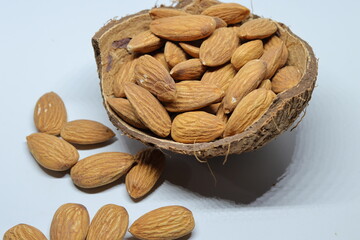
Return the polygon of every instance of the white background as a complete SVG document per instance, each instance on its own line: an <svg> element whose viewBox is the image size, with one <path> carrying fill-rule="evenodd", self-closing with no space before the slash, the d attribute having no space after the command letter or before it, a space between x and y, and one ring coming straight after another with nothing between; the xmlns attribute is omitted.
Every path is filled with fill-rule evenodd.
<svg viewBox="0 0 360 240"><path fill-rule="evenodd" d="M106 21L115 16L124 16L153 6L156 0L108 0L102 1L86 0L70 1L23 0L19 1L1 1L0 14L0 107L0 159L1 163L0 186L0 238L8 228L19 223L28 223L38 228L48 236L52 215L60 205L69 202L81 203L87 207L92 217L103 204L114 203L126 207L130 216L130 223L149 210L166 205L180 204L192 210L196 220L196 227L191 236L183 239L249 239L253 240L276 239L292 240L315 239L319 240L342 239L346 240L359 239L360 207L360 162L359 127L360 107L359 40L360 5L358 1L317 1L253 0L254 13L288 24L294 32L310 43L319 59L319 73L317 85L304 119L296 130L287 132L260 150L251 153L230 156L226 165L222 166L223 158L211 159L209 163L215 174L217 181L216 187L206 164L199 164L194 158L170 154L161 185L144 200L135 203L128 197L123 180L99 189L84 191L74 187L68 174L54 173L42 169L31 156L26 145L25 137L35 131L32 119L32 113L36 100L47 91L55 91L62 97L67 107L69 120L88 119L99 121L113 128L103 108L90 38ZM81 158L104 151L122 151L135 153L144 146L117 133L117 141L98 149L80 150ZM243 0L242 4L251 8L250 0Z"/></svg>

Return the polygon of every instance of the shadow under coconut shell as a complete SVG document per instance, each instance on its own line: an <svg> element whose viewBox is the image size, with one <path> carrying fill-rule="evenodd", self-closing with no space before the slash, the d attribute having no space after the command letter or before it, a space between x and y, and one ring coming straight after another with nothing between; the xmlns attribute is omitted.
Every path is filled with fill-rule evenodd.
<svg viewBox="0 0 360 240"><path fill-rule="evenodd" d="M224 157L219 157L208 159L208 164L199 162L192 156L170 153L171 158L168 157L167 165L164 174L165 180L206 197L218 198L233 201L240 204L249 204L253 202L272 188L285 174L287 168L291 161L295 146L295 142L296 132L287 131L270 143L263 147L255 151L238 155L234 154L228 156L227 162L223 166ZM208 167L212 169L216 179L216 183Z"/></svg>

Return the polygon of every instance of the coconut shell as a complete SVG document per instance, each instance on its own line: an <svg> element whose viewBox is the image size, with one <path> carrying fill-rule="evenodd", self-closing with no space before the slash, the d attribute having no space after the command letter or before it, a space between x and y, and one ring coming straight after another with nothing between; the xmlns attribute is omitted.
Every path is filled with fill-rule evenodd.
<svg viewBox="0 0 360 240"><path fill-rule="evenodd" d="M118 20L111 20L96 33L92 40L100 81L101 91L104 101L104 105L111 122L127 136L138 140L148 145L157 147L175 152L184 154L195 155L200 158L205 158L243 152L251 151L260 148L290 127L307 105L311 97L316 82L318 66L317 61L311 47L303 40L290 31L288 27L281 23L276 23L278 27L277 35L285 42L289 52L288 65L296 66L300 69L302 76L300 83L295 87L278 95L274 102L265 114L256 122L242 133L232 136L216 140L212 142L204 143L185 144L176 142L169 138L165 139L157 137L150 132L134 128L119 118L107 103L107 99L113 96L112 84L114 80L113 76L115 75L121 65L133 57L126 51L126 46L130 39L142 31L148 30L151 19L147 9L138 13L124 17ZM207 8L220 2L213 0L180 0L175 8L182 9L187 12L194 14L199 14ZM255 15L251 15L250 19L259 18Z"/></svg>

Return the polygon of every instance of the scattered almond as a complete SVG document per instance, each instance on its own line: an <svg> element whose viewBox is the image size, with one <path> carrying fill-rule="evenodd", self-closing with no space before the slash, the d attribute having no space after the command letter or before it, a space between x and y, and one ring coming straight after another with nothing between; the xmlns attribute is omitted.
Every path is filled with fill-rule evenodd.
<svg viewBox="0 0 360 240"><path fill-rule="evenodd" d="M170 74L175 80L183 80L196 79L200 79L206 70L206 67L201 63L200 59L195 58L180 63L176 65L171 69Z"/></svg>
<svg viewBox="0 0 360 240"><path fill-rule="evenodd" d="M248 40L259 39L263 39L268 37L275 33L277 31L277 27L275 23L272 20L264 18L258 18L256 19L247 21L236 29L237 32L240 39Z"/></svg>
<svg viewBox="0 0 360 240"><path fill-rule="evenodd" d="M34 227L26 224L19 224L15 226L6 231L3 237L3 240L48 240L45 236L41 231Z"/></svg>
<svg viewBox="0 0 360 240"><path fill-rule="evenodd" d="M149 30L142 32L137 35L131 39L132 40L128 43L127 48L129 52L148 53L156 50L160 48L164 45L165 41L161 39L156 36Z"/></svg>
<svg viewBox="0 0 360 240"><path fill-rule="evenodd" d="M287 66L285 67L280 69L275 75L272 79L272 88L271 88L275 93L279 93L287 90L295 86L300 82L301 78L301 73L297 67L293 66Z"/></svg>
<svg viewBox="0 0 360 240"><path fill-rule="evenodd" d="M236 50L233 54L231 58L231 62L234 67L238 70L251 60L260 58L262 55L264 50L263 47L263 42L260 40L254 40L246 43L237 48Z"/></svg>
<svg viewBox="0 0 360 240"><path fill-rule="evenodd" d="M222 19L228 24L233 24L238 23L247 18L250 14L250 10L247 8L239 4L235 3L220 3L222 4L217 4L210 7L204 10L201 14L216 17L218 17Z"/></svg>

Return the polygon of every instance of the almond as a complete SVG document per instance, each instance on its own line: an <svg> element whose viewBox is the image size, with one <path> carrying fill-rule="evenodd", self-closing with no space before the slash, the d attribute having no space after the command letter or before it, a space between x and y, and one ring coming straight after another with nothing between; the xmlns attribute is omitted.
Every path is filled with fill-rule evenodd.
<svg viewBox="0 0 360 240"><path fill-rule="evenodd" d="M286 63L288 58L288 50L285 44L285 42L278 37L274 35L264 44L264 51L270 51L274 49L281 48L283 45L283 50L280 58L278 68L279 68L283 67Z"/></svg>
<svg viewBox="0 0 360 240"><path fill-rule="evenodd" d="M132 198L137 199L142 197L149 193L156 183L160 177L163 171L165 164L165 156L161 151L157 149L151 148L142 151L136 154L135 158L138 164L132 168L126 176L126 187L129 194Z"/></svg>
<svg viewBox="0 0 360 240"><path fill-rule="evenodd" d="M261 89L259 88L263 88L267 90L271 90L272 88L272 84L270 80L268 79L264 80L263 80L259 86L258 88Z"/></svg>
<svg viewBox="0 0 360 240"><path fill-rule="evenodd" d="M208 142L212 141L221 136L224 130L225 126L224 122L217 117L211 114L201 111L195 111L193 112L188 112L177 115L173 121L172 126L171 132L171 136L175 141L183 143L192 143Z"/></svg>
<svg viewBox="0 0 360 240"><path fill-rule="evenodd" d="M19 224L15 226L6 231L3 237L3 240L48 240L45 236L41 231L34 227L26 224Z"/></svg>
<svg viewBox="0 0 360 240"><path fill-rule="evenodd" d="M138 59L133 59L129 61L124 63L123 64L118 71L114 76L113 88L114 96L117 97L125 97L124 88L124 84L127 82L131 82L135 83L135 71L136 60Z"/></svg>
<svg viewBox="0 0 360 240"><path fill-rule="evenodd" d="M250 92L258 87L258 86L264 78L266 73L266 63L261 60L251 60L243 66L235 76L230 85L224 97L223 101L223 105L225 113L227 114L233 111L240 100Z"/></svg>
<svg viewBox="0 0 360 240"><path fill-rule="evenodd" d="M88 144L96 144L108 141L116 135L111 129L100 123L95 121L89 120L75 120L70 122L65 125L61 131L61 137L68 142L75 144L85 145Z"/></svg>
<svg viewBox="0 0 360 240"><path fill-rule="evenodd" d="M235 109L228 121L224 133L224 137L231 136L243 132L247 128L260 119L265 113L269 107L272 103L276 96L271 90L261 89L256 89L243 98Z"/></svg>
<svg viewBox="0 0 360 240"><path fill-rule="evenodd" d="M272 85L271 89L276 93L279 93L287 90L294 87L295 86L300 82L302 76L300 70L295 66L287 66L285 67L280 69L275 75L272 79Z"/></svg>
<svg viewBox="0 0 360 240"><path fill-rule="evenodd" d="M35 125L39 132L55 135L59 135L61 129L67 121L67 114L66 109L64 103L60 97L54 92L50 92L43 95L37 102L34 111L34 119Z"/></svg>
<svg viewBox="0 0 360 240"><path fill-rule="evenodd" d="M170 134L171 124L171 120L166 110L161 104L150 92L143 88L137 85L132 83L128 83L125 87L125 91L126 95L132 106L135 110L135 112L138 117L144 125L157 135L161 137L165 137Z"/></svg>
<svg viewBox="0 0 360 240"><path fill-rule="evenodd" d="M163 52L159 52L153 55L153 57L157 60L164 66L167 71L169 71L169 69L170 71L169 66L166 60L165 55Z"/></svg>
<svg viewBox="0 0 360 240"><path fill-rule="evenodd" d="M249 61L255 59L257 59L261 57L264 51L263 46L263 42L260 40L254 40L246 43L237 48L235 52L233 54L231 58L231 62L234 67L238 70L243 66Z"/></svg>
<svg viewBox="0 0 360 240"><path fill-rule="evenodd" d="M131 167L134 163L134 159L132 155L126 153L116 152L103 152L105 153L100 153L90 156L79 161L71 170L70 174L74 184L82 188L93 188L105 185L115 181L125 174Z"/></svg>
<svg viewBox="0 0 360 240"><path fill-rule="evenodd" d="M226 124L228 120L228 116L225 112L225 110L222 104L221 103L216 114L216 118L217 117Z"/></svg>
<svg viewBox="0 0 360 240"><path fill-rule="evenodd" d="M167 102L175 100L176 94L175 83L169 73L162 64L153 57L149 55L144 55L138 59L135 69L135 74L136 82L141 86L146 89L157 97L161 101L167 101Z"/></svg>
<svg viewBox="0 0 360 240"><path fill-rule="evenodd" d="M282 42L279 46L270 48L269 49L265 49L263 54L260 59L267 63L267 71L265 77L265 78L269 79L272 78L272 77L279 68L281 63L285 46Z"/></svg>
<svg viewBox="0 0 360 240"><path fill-rule="evenodd" d="M147 240L164 240L177 239L191 233L195 226L195 222L191 211L184 207L180 206L167 206L156 209L145 214L136 220L131 226L129 230L130 233L137 238Z"/></svg>
<svg viewBox="0 0 360 240"><path fill-rule="evenodd" d="M150 30L156 35L162 38L174 41L191 41L205 38L213 33L216 27L216 22L213 17L198 15L188 15L186 16L176 16L164 18L160 18L152 21L150 24Z"/></svg>
<svg viewBox="0 0 360 240"><path fill-rule="evenodd" d="M85 240L87 233L89 225L89 215L87 209L83 205L79 204L72 203L68 203L59 207L55 213L52 220L50 230L50 240Z"/></svg>
<svg viewBox="0 0 360 240"><path fill-rule="evenodd" d="M86 239L87 240L119 240L123 239L123 238L126 233L128 226L129 218L128 213L125 208L114 204L107 204L98 210L96 214L93 218L89 227L88 233Z"/></svg>
<svg viewBox="0 0 360 240"><path fill-rule="evenodd" d="M130 40L130 41L127 46L128 51L134 53L134 52L143 53L148 53L156 50L160 48L164 45L165 41L161 39L156 36L149 30L148 30L138 34Z"/></svg>
<svg viewBox="0 0 360 240"><path fill-rule="evenodd" d="M38 163L45 168L55 171L63 171L67 170L73 166L77 162L79 158L79 154L75 147L65 141L54 136L43 133L35 133L30 135L26 137L28 147L33 156Z"/></svg>
<svg viewBox="0 0 360 240"><path fill-rule="evenodd" d="M227 27L227 23L222 19L218 17L214 17L214 19L216 23L216 29L224 27Z"/></svg>
<svg viewBox="0 0 360 240"><path fill-rule="evenodd" d="M166 61L170 67L171 68L178 64L179 63L186 61L187 59L186 53L175 43L169 41L165 43L164 54Z"/></svg>
<svg viewBox="0 0 360 240"><path fill-rule="evenodd" d="M216 103L212 104L201 109L199 110L209 113L216 115L216 114L218 111L221 104L222 103Z"/></svg>
<svg viewBox="0 0 360 240"><path fill-rule="evenodd" d="M110 106L116 113L120 118L129 124L137 128L143 129L147 129L147 128L140 120L137 116L134 109L130 103L129 100L122 98L108 98L107 101Z"/></svg>
<svg viewBox="0 0 360 240"><path fill-rule="evenodd" d="M272 20L264 18L257 18L259 19L250 20L246 22L237 28L236 29L237 32L240 39L248 40L259 39L263 39L268 37L272 35L277 31L277 27L275 23Z"/></svg>
<svg viewBox="0 0 360 240"><path fill-rule="evenodd" d="M220 88L224 91L226 91L229 85L234 77L237 71L233 68L232 64L227 64L227 65L220 67L212 69L207 70L201 79L201 83L214 85Z"/></svg>
<svg viewBox="0 0 360 240"><path fill-rule="evenodd" d="M171 69L170 74L175 80L183 80L196 79L200 79L206 70L206 67L201 63L200 59L195 58L180 63L176 65Z"/></svg>
<svg viewBox="0 0 360 240"><path fill-rule="evenodd" d="M199 54L201 42L197 41L193 41L195 42L180 42L179 44L184 51L191 56L195 58L199 58Z"/></svg>
<svg viewBox="0 0 360 240"><path fill-rule="evenodd" d="M181 112L195 110L209 105L220 101L224 95L224 91L217 87L213 85L208 84L204 84L200 81L183 81L176 84L177 92L177 97L175 101L170 103L165 103L164 105L167 111L172 112Z"/></svg>
<svg viewBox="0 0 360 240"><path fill-rule="evenodd" d="M201 44L199 53L200 59L203 65L208 66L214 67L215 66L219 66L229 61L232 55L238 46L239 44L239 39L235 32L230 28L220 28L215 30L213 34Z"/></svg>
<svg viewBox="0 0 360 240"><path fill-rule="evenodd" d="M247 18L250 14L250 10L247 8L239 4L235 3L223 3L221 4L217 4L210 7L204 10L201 14L216 17L218 17L222 19L228 24L233 24L238 23Z"/></svg>
<svg viewBox="0 0 360 240"><path fill-rule="evenodd" d="M169 17L178 16L183 16L190 15L190 14L184 11L176 9L160 7L161 8L154 8L149 11L149 13L150 17L154 20L156 19Z"/></svg>

